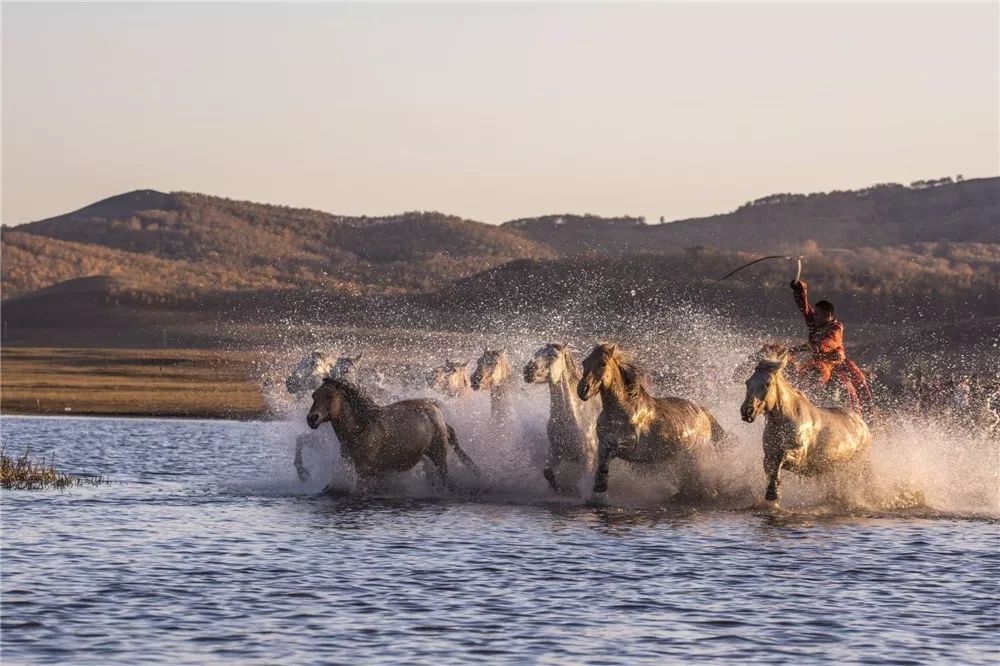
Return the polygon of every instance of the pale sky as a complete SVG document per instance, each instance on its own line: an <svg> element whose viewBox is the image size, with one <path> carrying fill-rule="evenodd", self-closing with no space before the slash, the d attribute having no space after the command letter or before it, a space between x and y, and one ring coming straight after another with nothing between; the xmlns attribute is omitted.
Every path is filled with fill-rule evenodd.
<svg viewBox="0 0 1000 666"><path fill-rule="evenodd" d="M750 199L776 192L811 192L962 174L968 178L1000 175L1000 3L969 4L507 4L3 4L2 220L11 225L67 212L105 197L134 189L185 190L349 214L387 214L410 210L437 210L489 222L550 213L631 214L670 220L731 210Z"/></svg>

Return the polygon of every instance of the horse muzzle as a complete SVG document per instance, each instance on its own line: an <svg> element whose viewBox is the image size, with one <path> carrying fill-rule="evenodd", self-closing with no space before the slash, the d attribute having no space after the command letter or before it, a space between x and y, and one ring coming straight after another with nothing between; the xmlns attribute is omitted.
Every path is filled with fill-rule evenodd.
<svg viewBox="0 0 1000 666"><path fill-rule="evenodd" d="M306 418L307 425L312 429L316 429L320 426L319 420L319 416L315 414L309 413Z"/></svg>
<svg viewBox="0 0 1000 666"><path fill-rule="evenodd" d="M587 384L585 380L581 380L578 385L577 389L577 393L579 398L584 401L588 400L593 394L591 387Z"/></svg>

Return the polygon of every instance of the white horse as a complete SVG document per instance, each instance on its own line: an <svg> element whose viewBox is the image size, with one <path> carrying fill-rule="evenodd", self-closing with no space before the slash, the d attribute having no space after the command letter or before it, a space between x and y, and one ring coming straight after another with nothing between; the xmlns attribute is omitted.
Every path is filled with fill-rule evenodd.
<svg viewBox="0 0 1000 666"><path fill-rule="evenodd" d="M494 423L505 424L509 422L513 413L513 402L516 385L516 379L508 358L506 349L496 350L491 350L487 348L477 361L475 369L470 379L472 391L488 390L490 395L491 417Z"/></svg>
<svg viewBox="0 0 1000 666"><path fill-rule="evenodd" d="M750 424L761 414L766 415L763 437L764 467L768 482L765 499L776 502L779 498L780 473L783 468L802 475L811 476L824 475L855 461L866 464L871 442L870 429L855 411L845 408L827 408L815 406L799 391L792 386L782 373L789 360L787 349L770 346L764 349L765 358L759 361L746 384L746 396L741 408L742 419Z"/></svg>
<svg viewBox="0 0 1000 666"><path fill-rule="evenodd" d="M538 350L524 368L525 383L548 384L550 399L550 408L546 431L549 442L549 449L543 474L552 489L559 494L575 486L582 474L592 474L596 459L597 441L596 422L601 409L600 398L582 401L576 393L581 376L574 359L564 344L550 343Z"/></svg>
<svg viewBox="0 0 1000 666"><path fill-rule="evenodd" d="M286 390L291 394L298 396L304 396L310 394L321 386L324 380L330 376L337 362L331 355L315 350L299 361L285 381Z"/></svg>

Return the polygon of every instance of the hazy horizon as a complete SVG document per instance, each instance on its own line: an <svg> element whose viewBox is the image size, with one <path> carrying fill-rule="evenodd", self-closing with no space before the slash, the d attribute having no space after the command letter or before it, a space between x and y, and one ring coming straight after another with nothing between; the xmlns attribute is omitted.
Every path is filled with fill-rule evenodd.
<svg viewBox="0 0 1000 666"><path fill-rule="evenodd" d="M182 190L353 215L435 210L492 223L548 213L626 214L671 220L726 212L753 198L773 193L826 191L963 174L967 179L1000 175L1000 5L990 4L786 5L436 5L278 4L70 5L3 3L3 223L14 224L50 217L132 189Z"/></svg>

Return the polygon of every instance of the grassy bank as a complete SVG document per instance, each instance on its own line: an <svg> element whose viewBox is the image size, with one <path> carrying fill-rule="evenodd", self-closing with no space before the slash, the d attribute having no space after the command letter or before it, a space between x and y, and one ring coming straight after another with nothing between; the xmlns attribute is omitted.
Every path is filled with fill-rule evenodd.
<svg viewBox="0 0 1000 666"><path fill-rule="evenodd" d="M177 349L76 349L54 348L4 348L0 354L0 410L5 414L57 414L147 416L213 418L256 418L265 415L265 408L257 386L248 380L248 368L253 359L251 353Z"/></svg>

